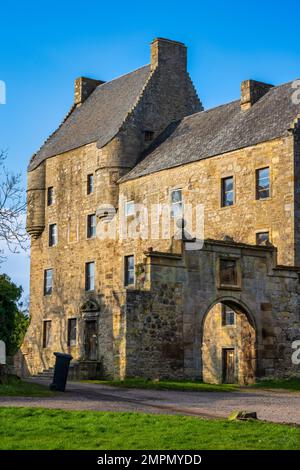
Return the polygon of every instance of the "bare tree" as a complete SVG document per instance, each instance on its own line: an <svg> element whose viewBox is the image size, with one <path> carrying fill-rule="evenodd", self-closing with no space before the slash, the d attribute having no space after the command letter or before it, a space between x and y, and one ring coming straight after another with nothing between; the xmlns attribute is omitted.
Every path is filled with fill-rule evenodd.
<svg viewBox="0 0 300 470"><path fill-rule="evenodd" d="M0 243L4 242L10 252L15 253L19 252L20 248L26 250L27 246L28 237L26 233L24 219L25 219L26 207L25 193L21 185L21 174L14 174L7 169L5 165L6 156L6 152L0 150ZM5 258L3 248L0 252L0 264Z"/></svg>

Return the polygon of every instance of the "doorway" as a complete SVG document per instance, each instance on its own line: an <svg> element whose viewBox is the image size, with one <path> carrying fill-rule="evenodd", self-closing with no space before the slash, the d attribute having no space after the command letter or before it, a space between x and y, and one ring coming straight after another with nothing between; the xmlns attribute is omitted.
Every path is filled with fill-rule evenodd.
<svg viewBox="0 0 300 470"><path fill-rule="evenodd" d="M85 355L87 360L96 361L97 359L97 349L98 344L97 325L97 321L95 320L86 320L85 325Z"/></svg>
<svg viewBox="0 0 300 470"><path fill-rule="evenodd" d="M223 349L223 383L230 384L232 384L236 382L235 377L235 350L232 348L225 348L227 349Z"/></svg>

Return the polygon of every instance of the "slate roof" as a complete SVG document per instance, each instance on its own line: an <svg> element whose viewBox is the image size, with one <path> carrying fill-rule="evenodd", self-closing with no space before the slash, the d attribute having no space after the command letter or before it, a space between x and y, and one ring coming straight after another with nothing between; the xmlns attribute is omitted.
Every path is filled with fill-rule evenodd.
<svg viewBox="0 0 300 470"><path fill-rule="evenodd" d="M137 70L113 80L100 85L96 88L81 106L77 107L73 106L65 119L55 132L51 135L36 154L32 158L29 165L28 170L32 170L38 166L42 161L50 157L79 147L92 142L97 142L99 149L106 144L117 134L128 114L136 102L150 74L150 65L147 65Z"/></svg>
<svg viewBox="0 0 300 470"><path fill-rule="evenodd" d="M274 87L247 111L241 111L239 100L183 118L182 120L171 124L158 138L136 166L119 181L121 182L136 178L165 169L174 167L218 155L280 137L288 134L289 129L300 112L300 105L293 104L292 95L295 91L292 87L292 82Z"/></svg>

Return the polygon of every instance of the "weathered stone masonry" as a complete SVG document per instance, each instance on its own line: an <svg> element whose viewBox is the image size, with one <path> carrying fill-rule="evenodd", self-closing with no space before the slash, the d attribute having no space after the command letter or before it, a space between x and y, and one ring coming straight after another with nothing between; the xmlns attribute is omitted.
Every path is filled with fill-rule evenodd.
<svg viewBox="0 0 300 470"><path fill-rule="evenodd" d="M74 356L72 374L77 377L123 377L130 376L188 378L201 377L210 382L224 381L224 359L228 350L233 362L233 380L248 384L260 376L286 376L300 372L291 362L292 341L300 337L299 310L300 234L299 191L299 123L300 107L291 101L293 90L290 83L276 87L251 80L243 81L239 100L204 112L187 70L186 46L175 41L156 39L151 46L151 64L109 82L81 77L76 80L74 104L62 123L33 157L28 168L28 200L27 229L31 236L30 305L31 323L22 348L24 359L22 370L31 374L46 370L54 364L53 351L67 351ZM104 222L109 205L119 214L121 197L150 209L152 204L169 204L173 188L181 189L184 204L204 204L204 237L207 241L202 250L186 251L184 244L173 240L173 229L168 239L103 239L87 237L87 216L96 213L98 226ZM237 260L240 282L234 289L220 289L218 260L223 257ZM262 201L256 198L256 171L267 167L270 171L270 196ZM221 180L233 176L234 188L233 206L221 207ZM135 271L134 285L124 286L125 256L134 255ZM94 290L86 291L85 264L95 262ZM235 324L223 326L221 319L224 306L235 310ZM52 294L44 296L44 271L53 270ZM67 345L69 319L76 319L76 341ZM256 246L257 232L268 232L272 246ZM56 246L49 246L49 224L57 224L58 239ZM50 343L44 344L44 321L52 322ZM94 176L94 192L87 194L87 175ZM47 190L51 186L54 190L54 204L47 205Z"/></svg>

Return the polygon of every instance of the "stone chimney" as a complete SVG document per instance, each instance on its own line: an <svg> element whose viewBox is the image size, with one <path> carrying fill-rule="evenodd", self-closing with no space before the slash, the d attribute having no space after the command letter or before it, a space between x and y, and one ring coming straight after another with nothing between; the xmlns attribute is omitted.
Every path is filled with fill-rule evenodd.
<svg viewBox="0 0 300 470"><path fill-rule="evenodd" d="M241 85L241 108L244 112L249 109L267 93L273 85L260 82L252 80L244 80Z"/></svg>
<svg viewBox="0 0 300 470"><path fill-rule="evenodd" d="M158 67L163 67L167 69L171 69L175 67L178 71L180 70L185 72L187 68L187 48L183 43L162 38L155 38L151 44L151 71Z"/></svg>
<svg viewBox="0 0 300 470"><path fill-rule="evenodd" d="M74 101L75 105L81 105L95 89L98 85L105 83L104 81L97 80L89 78L84 77L80 77L76 79L75 80Z"/></svg>

